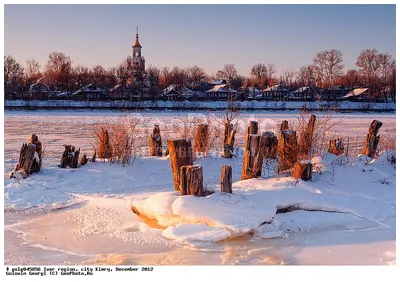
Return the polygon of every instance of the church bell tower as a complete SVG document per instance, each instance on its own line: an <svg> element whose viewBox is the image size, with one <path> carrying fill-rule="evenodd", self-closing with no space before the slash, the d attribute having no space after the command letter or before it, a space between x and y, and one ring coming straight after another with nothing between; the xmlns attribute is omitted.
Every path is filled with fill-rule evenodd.
<svg viewBox="0 0 400 282"><path fill-rule="evenodd" d="M145 68L145 60L141 53L142 47L139 41L138 27L136 27L136 40L132 46L132 64L133 76L138 76L144 72Z"/></svg>

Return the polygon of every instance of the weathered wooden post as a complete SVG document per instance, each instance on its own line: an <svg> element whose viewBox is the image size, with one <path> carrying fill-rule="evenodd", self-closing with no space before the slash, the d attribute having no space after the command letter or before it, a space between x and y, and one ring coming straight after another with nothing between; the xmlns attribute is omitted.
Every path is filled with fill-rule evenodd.
<svg viewBox="0 0 400 282"><path fill-rule="evenodd" d="M182 166L180 169L180 191L182 196L185 195L191 195L200 197L203 196L204 192L203 185L203 173L202 166L200 165L185 165L187 166Z"/></svg>
<svg viewBox="0 0 400 282"><path fill-rule="evenodd" d="M108 130L104 130L102 127L100 137L100 142L99 147L97 151L98 153L98 157L101 158L105 159L107 158L111 158L112 154L112 150L109 137Z"/></svg>
<svg viewBox="0 0 400 282"><path fill-rule="evenodd" d="M364 144L363 153L364 154L372 158L375 157L377 148L379 142L380 136L377 135L380 128L382 127L383 123L377 120L373 120L373 121L370 126L369 131L367 135L366 140Z"/></svg>
<svg viewBox="0 0 400 282"><path fill-rule="evenodd" d="M243 164L242 169L242 175L241 179L243 180L247 179L261 176L263 159L265 154L266 146L266 135L262 136L251 134L246 145L244 152Z"/></svg>
<svg viewBox="0 0 400 282"><path fill-rule="evenodd" d="M223 165L221 169L220 186L221 192L230 193L232 193L232 167L229 165Z"/></svg>
<svg viewBox="0 0 400 282"><path fill-rule="evenodd" d="M301 179L300 178L304 181L311 181L312 179L312 165L311 161L303 160L305 161L296 162L292 170L292 176L297 179Z"/></svg>
<svg viewBox="0 0 400 282"><path fill-rule="evenodd" d="M225 127L224 140L224 145L222 157L227 158L232 158L233 156L233 148L235 139L235 135L236 131L234 129L233 131L233 126L231 123L225 122L224 129Z"/></svg>
<svg viewBox="0 0 400 282"><path fill-rule="evenodd" d="M287 120L283 120L280 127L280 131L283 131L289 129L288 125L288 121Z"/></svg>
<svg viewBox="0 0 400 282"><path fill-rule="evenodd" d="M30 138L30 144L34 144L35 146L35 150L36 154L34 152L34 155L36 155L36 159L34 157L34 161L32 164L32 169L31 167L32 172L39 172L41 168L42 158L42 147L41 143L38 139L38 137L36 134L32 134Z"/></svg>
<svg viewBox="0 0 400 282"><path fill-rule="evenodd" d="M155 124L153 129L153 133L150 136L150 156L162 156L162 142L159 125Z"/></svg>
<svg viewBox="0 0 400 282"><path fill-rule="evenodd" d="M91 159L91 162L95 162L96 158L96 150L95 150L93 155Z"/></svg>
<svg viewBox="0 0 400 282"><path fill-rule="evenodd" d="M22 147L21 147L19 159L18 163L15 168L10 174L10 178L15 177L14 173L18 172L18 174L24 178L28 176L34 172L39 172L41 168L42 158L42 147L41 143L36 135L32 134L30 138L30 143L23 143Z"/></svg>
<svg viewBox="0 0 400 282"><path fill-rule="evenodd" d="M342 138L336 138L338 139L333 139L329 140L329 145L328 152L335 155L341 155L343 154L345 149L344 148L344 144Z"/></svg>
<svg viewBox="0 0 400 282"><path fill-rule="evenodd" d="M279 173L286 170L291 169L294 165L298 158L298 149L296 133L294 130L286 129L287 130L282 130L278 140L279 165L279 170L278 168Z"/></svg>
<svg viewBox="0 0 400 282"><path fill-rule="evenodd" d="M207 153L208 145L208 136L209 132L208 128L208 124L198 124L196 128L196 133L194 149L195 152L201 152L205 154Z"/></svg>
<svg viewBox="0 0 400 282"><path fill-rule="evenodd" d="M277 151L278 139L273 132L269 131L267 131L262 134L266 139L266 148L264 158L276 159Z"/></svg>
<svg viewBox="0 0 400 282"><path fill-rule="evenodd" d="M176 191L180 191L180 169L182 166L191 165L193 164L192 150L191 139L172 139L168 141L168 149L170 157L170 162L172 170L174 185Z"/></svg>
<svg viewBox="0 0 400 282"><path fill-rule="evenodd" d="M316 119L316 118L317 117L313 114L312 113L309 121L305 129L304 128L300 134L299 147L299 152L300 158L305 158L305 159L309 157L312 148L312 144L313 138Z"/></svg>
<svg viewBox="0 0 400 282"><path fill-rule="evenodd" d="M258 134L258 122L256 121L250 121L250 125L249 125L247 134L249 135L254 134Z"/></svg>
<svg viewBox="0 0 400 282"><path fill-rule="evenodd" d="M36 135L32 134L30 138L30 143L24 143L21 148L20 153L19 159L18 163L15 168L10 174L10 178L16 177L15 173L18 172L18 174L24 178L35 172L39 172L41 168L42 158L42 147L41 143Z"/></svg>
<svg viewBox="0 0 400 282"><path fill-rule="evenodd" d="M75 151L74 149L72 153L70 167L72 168L76 168L78 167L78 163L80 151L80 147L79 149ZM75 149L74 147L71 148Z"/></svg>
<svg viewBox="0 0 400 282"><path fill-rule="evenodd" d="M87 164L88 160L87 156L85 155L87 154L83 154L83 155L80 161L80 165L84 165Z"/></svg>
<svg viewBox="0 0 400 282"><path fill-rule="evenodd" d="M70 145L64 145L65 149L62 155L61 162L59 166L59 167L64 168L65 168L68 166L71 168L77 168L78 166L79 156L80 152L80 148L77 150L75 150L75 147ZM83 156L86 158L86 155ZM83 160L82 158L81 163Z"/></svg>
<svg viewBox="0 0 400 282"><path fill-rule="evenodd" d="M70 145L62 145L66 148L65 149L62 155L60 166L61 168L65 168L70 165L71 161L72 146Z"/></svg>

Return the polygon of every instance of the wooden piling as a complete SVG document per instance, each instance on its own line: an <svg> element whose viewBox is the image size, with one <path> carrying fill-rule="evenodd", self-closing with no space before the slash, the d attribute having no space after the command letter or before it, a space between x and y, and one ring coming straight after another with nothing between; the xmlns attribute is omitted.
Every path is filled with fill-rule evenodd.
<svg viewBox="0 0 400 282"><path fill-rule="evenodd" d="M150 136L150 144L149 142L150 150L150 156L162 156L162 142L160 130L159 125L155 124L153 129L153 133Z"/></svg>
<svg viewBox="0 0 400 282"><path fill-rule="evenodd" d="M366 140L364 144L363 153L364 154L372 158L375 157L377 148L379 142L380 136L378 136L378 132L381 127L382 127L383 123L377 120L373 120L373 121L370 126L369 131L366 137Z"/></svg>
<svg viewBox="0 0 400 282"><path fill-rule="evenodd" d="M172 170L174 185L176 191L180 191L180 167L188 165L193 165L192 147L190 139L172 139L168 141L168 149L170 157L170 162Z"/></svg>
<svg viewBox="0 0 400 282"><path fill-rule="evenodd" d="M221 169L220 186L221 192L230 193L232 193L232 167L228 165L223 165Z"/></svg>

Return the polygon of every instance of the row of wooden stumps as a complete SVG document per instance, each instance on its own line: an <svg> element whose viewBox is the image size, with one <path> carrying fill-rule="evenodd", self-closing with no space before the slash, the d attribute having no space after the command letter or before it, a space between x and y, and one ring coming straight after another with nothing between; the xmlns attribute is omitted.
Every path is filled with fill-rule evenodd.
<svg viewBox="0 0 400 282"><path fill-rule="evenodd" d="M25 178L33 173L37 173L40 171L42 163L42 147L41 143L36 135L32 133L29 143L24 143L21 148L20 153L19 159L18 163L15 168L10 174L10 178Z"/></svg>
<svg viewBox="0 0 400 282"><path fill-rule="evenodd" d="M80 152L80 148L77 150L75 150L75 147L70 145L64 145L65 149L62 155L61 160L59 167L63 168L67 168L67 166L71 168L78 168L78 163ZM81 166L85 165L90 160L88 159L86 153L85 155L84 153L79 162ZM91 160L93 162L95 162L96 156L96 150Z"/></svg>
<svg viewBox="0 0 400 282"><path fill-rule="evenodd" d="M204 189L203 182L203 168L199 165L193 165L193 160L191 140L189 139L173 139L168 141L168 150L169 152L175 191L180 191L181 195L191 195L201 197L209 195L213 192ZM231 166L222 166L221 173L221 192L232 193L232 170Z"/></svg>

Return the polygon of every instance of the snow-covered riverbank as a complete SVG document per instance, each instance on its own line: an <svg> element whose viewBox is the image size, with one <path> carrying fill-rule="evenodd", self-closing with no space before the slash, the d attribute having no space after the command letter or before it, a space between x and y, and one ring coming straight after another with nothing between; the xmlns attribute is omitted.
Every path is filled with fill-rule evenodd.
<svg viewBox="0 0 400 282"><path fill-rule="evenodd" d="M215 193L205 198L179 197L174 191L169 158L138 157L133 166L123 167L100 162L90 163L77 169L61 169L57 167L65 141L91 152L88 137L90 125L99 122L110 122L119 117L118 113L34 112L5 112L5 169L4 173L5 229L5 264L168 264L172 265L269 264L396 264L396 212L395 169L383 155L374 162L366 164L366 159L353 159L348 163L338 164L332 156L316 161L323 165L322 174L314 173L312 182L297 182L289 177L269 177L265 175L259 179L240 181L242 161L240 157L229 160L214 156L196 160L204 168L204 186ZM24 180L8 179L8 174L22 143L27 141L30 133L37 133L48 151L43 171ZM395 134L395 114L378 115L353 114L336 116L345 121L334 130L356 135L365 134L372 119L377 118L383 122L382 132ZM297 119L295 114L261 113L254 115L244 113L245 124L252 118L260 121L260 130L267 130L283 119ZM233 195L218 193L221 165L228 164L233 168ZM172 112L168 114L147 113L149 127L155 120L169 122L180 114ZM286 206L297 206L298 210L285 213L276 213L278 209ZM138 217L131 210L131 205L140 206L145 217ZM17 127L23 122L25 127Z"/></svg>

